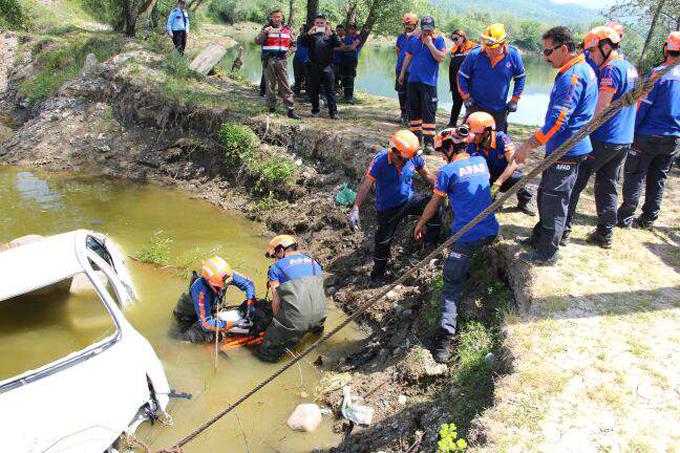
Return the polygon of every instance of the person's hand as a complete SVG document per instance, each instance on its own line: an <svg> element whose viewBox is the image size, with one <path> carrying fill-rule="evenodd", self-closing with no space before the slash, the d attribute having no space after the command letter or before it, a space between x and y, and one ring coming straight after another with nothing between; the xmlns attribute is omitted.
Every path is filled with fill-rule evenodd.
<svg viewBox="0 0 680 453"><path fill-rule="evenodd" d="M424 223L418 222L414 230L414 237L417 241L421 241L424 239L426 231L426 226Z"/></svg>
<svg viewBox="0 0 680 453"><path fill-rule="evenodd" d="M333 32L332 31L329 24L327 23L325 27L325 34L328 36L332 35Z"/></svg>
<svg viewBox="0 0 680 453"><path fill-rule="evenodd" d="M507 102L506 106L506 110L509 112L516 112L518 107L517 102L511 100Z"/></svg>
<svg viewBox="0 0 680 453"><path fill-rule="evenodd" d="M492 184L491 189L491 194L492 200L495 200L500 190L502 183L500 183L497 181L496 181Z"/></svg>
<svg viewBox="0 0 680 453"><path fill-rule="evenodd" d="M405 76L404 73L400 73L398 79L400 85L403 85L404 83Z"/></svg>
<svg viewBox="0 0 680 453"><path fill-rule="evenodd" d="M425 38L425 43L427 46L431 46L433 44L433 40L431 35L426 35Z"/></svg>
<svg viewBox="0 0 680 453"><path fill-rule="evenodd" d="M468 110L473 108L476 104L475 100L471 97L467 97L469 98L465 99L464 104L465 108L468 109Z"/></svg>
<svg viewBox="0 0 680 453"><path fill-rule="evenodd" d="M167 33L170 38L173 38L173 33L171 32L169 32Z"/></svg>
<svg viewBox="0 0 680 453"><path fill-rule="evenodd" d="M265 27L263 31L266 33L270 33L272 30L273 29L272 26L269 26Z"/></svg>
<svg viewBox="0 0 680 453"><path fill-rule="evenodd" d="M525 163L528 157L530 150L531 150L527 143L525 142L517 148L514 154L514 159L517 163L521 164Z"/></svg>
<svg viewBox="0 0 680 453"><path fill-rule="evenodd" d="M357 208L353 208L350 212L348 221L349 225L351 231L358 231L361 229L359 211Z"/></svg>

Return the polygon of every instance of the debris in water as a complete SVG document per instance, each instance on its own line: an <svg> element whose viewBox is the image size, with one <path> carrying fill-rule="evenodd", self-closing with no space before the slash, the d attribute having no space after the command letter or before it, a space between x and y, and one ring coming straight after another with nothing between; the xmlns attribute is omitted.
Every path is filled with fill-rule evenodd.
<svg viewBox="0 0 680 453"><path fill-rule="evenodd" d="M323 359L321 355L319 355L313 363L314 366L321 367L323 364Z"/></svg>
<svg viewBox="0 0 680 453"><path fill-rule="evenodd" d="M352 401L351 390L351 386L343 386L343 401L341 409L342 415L351 422L361 425L367 426L371 424L374 411L374 409L368 406L354 404Z"/></svg>
<svg viewBox="0 0 680 453"><path fill-rule="evenodd" d="M322 416L320 408L315 404L299 404L288 419L287 423L290 428L297 431L312 432L318 428L322 420Z"/></svg>
<svg viewBox="0 0 680 453"><path fill-rule="evenodd" d="M103 225L104 223L103 221L98 219L95 219L90 221L90 225Z"/></svg>

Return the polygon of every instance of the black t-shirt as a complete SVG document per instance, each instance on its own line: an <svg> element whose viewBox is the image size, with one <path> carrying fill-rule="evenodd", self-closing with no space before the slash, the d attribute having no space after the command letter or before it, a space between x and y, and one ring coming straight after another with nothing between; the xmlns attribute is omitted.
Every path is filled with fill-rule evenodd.
<svg viewBox="0 0 680 453"><path fill-rule="evenodd" d="M321 32L310 35L308 34L302 38L302 44L309 48L309 58L311 63L322 66L329 66L332 62L333 49L340 46L342 44L340 39L337 34L334 33L329 36Z"/></svg>

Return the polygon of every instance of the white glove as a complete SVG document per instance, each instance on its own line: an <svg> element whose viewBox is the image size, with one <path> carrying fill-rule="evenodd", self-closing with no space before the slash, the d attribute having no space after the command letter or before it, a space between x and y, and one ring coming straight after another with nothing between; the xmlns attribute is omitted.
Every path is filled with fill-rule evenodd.
<svg viewBox="0 0 680 453"><path fill-rule="evenodd" d="M350 211L348 220L349 226L351 231L357 231L361 229L360 221L359 210L355 208L354 208Z"/></svg>

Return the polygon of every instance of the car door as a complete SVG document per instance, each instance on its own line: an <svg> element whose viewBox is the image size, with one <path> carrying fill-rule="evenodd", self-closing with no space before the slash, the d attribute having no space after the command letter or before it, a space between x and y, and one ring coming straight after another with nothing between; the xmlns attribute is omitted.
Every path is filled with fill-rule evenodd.
<svg viewBox="0 0 680 453"><path fill-rule="evenodd" d="M86 242L88 253L92 252L104 261L118 278L113 278L116 293L118 293L120 299L125 306L134 302L137 300L137 295L133 285L132 280L125 264L125 259L120 250L114 242L102 234L92 232L87 235Z"/></svg>

